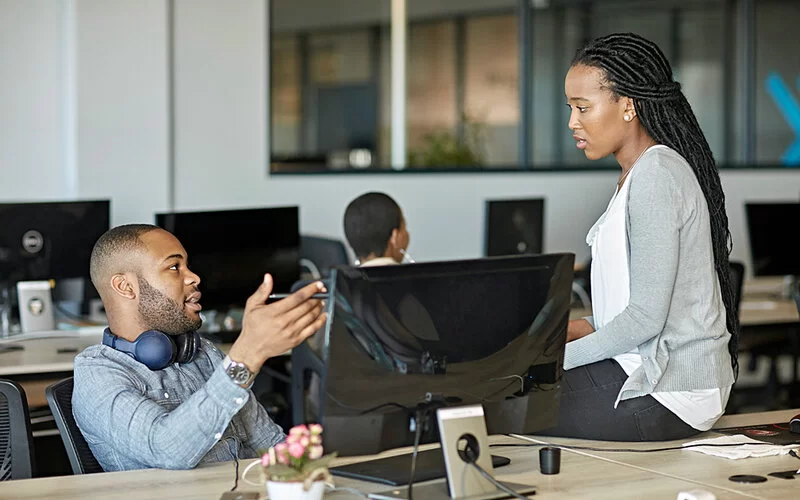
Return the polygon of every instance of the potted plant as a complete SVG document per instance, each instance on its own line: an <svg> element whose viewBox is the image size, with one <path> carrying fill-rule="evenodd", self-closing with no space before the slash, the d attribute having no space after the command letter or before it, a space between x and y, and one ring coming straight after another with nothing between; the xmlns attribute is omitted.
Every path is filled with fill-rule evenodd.
<svg viewBox="0 0 800 500"><path fill-rule="evenodd" d="M264 452L261 459L262 475L265 482L269 498L280 499L317 500L323 497L325 482L332 479L328 466L335 456L335 452L324 456L322 442L322 425L313 424L309 426L301 425L293 427L284 441Z"/></svg>

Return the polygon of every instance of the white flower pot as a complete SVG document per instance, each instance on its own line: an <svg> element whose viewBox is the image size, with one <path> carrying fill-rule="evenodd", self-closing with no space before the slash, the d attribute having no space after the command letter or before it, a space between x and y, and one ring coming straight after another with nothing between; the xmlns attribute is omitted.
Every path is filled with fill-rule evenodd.
<svg viewBox="0 0 800 500"><path fill-rule="evenodd" d="M323 498L325 486L324 481L315 481L309 490L305 491L303 482L289 482L267 481L266 484L267 493L270 500L319 500Z"/></svg>

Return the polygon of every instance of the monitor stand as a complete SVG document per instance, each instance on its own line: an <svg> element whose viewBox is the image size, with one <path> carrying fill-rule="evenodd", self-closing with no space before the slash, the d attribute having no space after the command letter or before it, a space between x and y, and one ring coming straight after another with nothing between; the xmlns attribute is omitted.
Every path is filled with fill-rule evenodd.
<svg viewBox="0 0 800 500"><path fill-rule="evenodd" d="M463 407L441 408L436 410L442 453L444 459L447 479L424 483L414 486L413 491L420 499L441 500L484 500L520 497L527 494L535 494L535 486L502 482L494 479L492 461L488 452L489 444L482 405L461 406ZM381 500L409 499L409 488L406 486L368 495L370 499Z"/></svg>
<svg viewBox="0 0 800 500"><path fill-rule="evenodd" d="M430 500L452 500L448 488L447 480L438 480L413 486L413 491L415 498ZM406 486L396 489L369 494L367 498L375 500L396 500L400 499L404 500L408 499L408 490ZM476 495L459 497L459 500L491 500L498 499L513 498L513 496L499 489L495 491ZM523 496L535 494L536 488L530 485L525 485L500 481L501 484L517 494Z"/></svg>

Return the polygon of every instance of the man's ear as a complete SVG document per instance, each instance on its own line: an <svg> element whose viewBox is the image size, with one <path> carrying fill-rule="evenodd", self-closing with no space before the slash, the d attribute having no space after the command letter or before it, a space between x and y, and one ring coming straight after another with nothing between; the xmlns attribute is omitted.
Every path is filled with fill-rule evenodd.
<svg viewBox="0 0 800 500"><path fill-rule="evenodd" d="M131 300L135 299L138 293L138 283L134 282L131 276L126 273L119 273L111 276L111 287L114 293L124 298Z"/></svg>

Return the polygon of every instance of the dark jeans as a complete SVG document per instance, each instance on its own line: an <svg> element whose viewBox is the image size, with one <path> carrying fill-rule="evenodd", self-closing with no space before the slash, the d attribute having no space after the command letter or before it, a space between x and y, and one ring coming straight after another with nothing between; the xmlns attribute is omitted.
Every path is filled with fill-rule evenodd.
<svg viewBox="0 0 800 500"><path fill-rule="evenodd" d="M621 401L615 410L614 403L622 386L628 377L615 360L605 360L599 362L565 371L562 381L562 392L559 411L559 424L555 427L536 433L542 435L612 441L658 441L682 439L695 435L700 432L687 424L649 395Z"/></svg>

